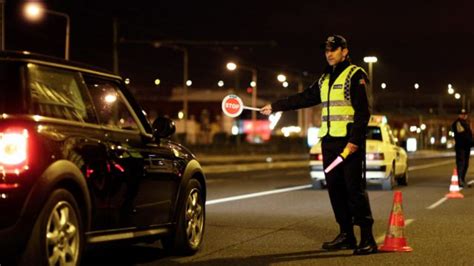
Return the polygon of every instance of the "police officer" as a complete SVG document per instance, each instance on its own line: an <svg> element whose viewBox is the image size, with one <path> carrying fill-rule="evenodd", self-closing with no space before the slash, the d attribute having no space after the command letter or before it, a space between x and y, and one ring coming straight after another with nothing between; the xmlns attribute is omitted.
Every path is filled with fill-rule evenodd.
<svg viewBox="0 0 474 266"><path fill-rule="evenodd" d="M323 163L324 169L346 148L350 149L350 154L344 162L325 175L331 203L340 231L339 235L332 241L323 243L322 248L329 250L354 249L354 255L363 255L377 252L377 246L372 233L373 220L366 188L366 181L363 175L363 162L365 162L365 145L367 125L370 115L366 91L367 76L364 70L356 65L352 65L349 59L349 52L346 39L339 35L332 35L322 44L328 64L318 81L314 83L302 92L277 101L262 108L261 113L267 115L277 111L293 110L321 104L322 108L321 128L319 134L322 141ZM354 224L361 227L361 240L357 246L353 228Z"/></svg>
<svg viewBox="0 0 474 266"><path fill-rule="evenodd" d="M465 178L469 164L469 160L471 147L472 143L472 132L469 125L467 121L468 114L466 109L461 109L457 118L452 125L452 131L454 132L455 142L456 161L456 165L458 173L460 187L464 187L466 185ZM470 187L470 185L467 186Z"/></svg>

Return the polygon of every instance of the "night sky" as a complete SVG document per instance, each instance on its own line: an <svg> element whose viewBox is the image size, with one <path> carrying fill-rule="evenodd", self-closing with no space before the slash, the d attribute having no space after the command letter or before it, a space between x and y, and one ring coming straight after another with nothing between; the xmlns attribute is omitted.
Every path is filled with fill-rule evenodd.
<svg viewBox="0 0 474 266"><path fill-rule="evenodd" d="M234 83L233 74L225 70L225 63L231 59L259 68L259 89L266 90L281 89L273 77L280 70L311 73L315 79L326 64L319 46L329 34L337 33L347 37L353 63L366 67L362 57L375 54L379 60L374 67L374 87L379 91L381 81L388 84L387 90L411 94L415 81L421 84L420 92L445 92L449 82L459 91L470 92L474 85L471 47L474 40L473 2L436 1L225 1L214 3L203 1L98 1L60 0L54 1L43 1L48 9L68 13L71 18L71 59L112 69L112 18L117 17L120 23L119 37L128 40L249 41L257 41L267 45L251 46L189 46L190 56L190 76L194 87L217 87L216 81L223 78L227 84ZM153 88L154 78L159 77L164 88L180 85L182 76L182 53L165 48L154 48L150 45L121 43L119 48L120 60L120 74L132 78L132 85ZM64 18L48 15L40 22L32 23L25 20L21 12L22 1L6 0L6 48L13 50L27 50L61 57L64 53ZM272 40L276 45L268 45ZM242 79L249 78L242 74Z"/></svg>

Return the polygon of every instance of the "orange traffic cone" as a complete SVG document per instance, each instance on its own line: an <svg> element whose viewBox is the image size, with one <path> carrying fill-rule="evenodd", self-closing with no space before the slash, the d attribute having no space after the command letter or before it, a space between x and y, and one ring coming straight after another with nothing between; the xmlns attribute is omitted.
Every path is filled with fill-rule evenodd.
<svg viewBox="0 0 474 266"><path fill-rule="evenodd" d="M379 247L379 251L394 252L408 252L413 250L411 247L407 246L407 242L404 236L404 229L405 225L402 207L402 195L401 191L395 191L394 194L393 207L389 219L389 223L387 232L385 237L384 244Z"/></svg>
<svg viewBox="0 0 474 266"><path fill-rule="evenodd" d="M457 172L457 168L454 168L452 177L451 178L451 184L449 188L450 192L446 194L446 197L449 198L464 198L464 195L460 192L459 181Z"/></svg>

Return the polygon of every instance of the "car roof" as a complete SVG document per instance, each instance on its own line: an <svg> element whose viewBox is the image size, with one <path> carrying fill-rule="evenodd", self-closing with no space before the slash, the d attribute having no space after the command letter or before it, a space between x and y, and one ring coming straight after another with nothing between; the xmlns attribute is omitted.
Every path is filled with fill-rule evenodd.
<svg viewBox="0 0 474 266"><path fill-rule="evenodd" d="M376 114L372 114L369 119L369 123L386 124L387 122L387 117L384 115Z"/></svg>
<svg viewBox="0 0 474 266"><path fill-rule="evenodd" d="M383 126L383 124L377 123L368 123L368 126L375 127L379 127Z"/></svg>
<svg viewBox="0 0 474 266"><path fill-rule="evenodd" d="M62 58L40 54L27 51L0 51L0 60L23 61L29 62L30 61L36 61L56 64L68 67L72 67L97 72L101 74L104 74L108 76L115 76L115 78L121 79L121 77L115 74L108 70L98 67L79 62L74 61L66 60Z"/></svg>

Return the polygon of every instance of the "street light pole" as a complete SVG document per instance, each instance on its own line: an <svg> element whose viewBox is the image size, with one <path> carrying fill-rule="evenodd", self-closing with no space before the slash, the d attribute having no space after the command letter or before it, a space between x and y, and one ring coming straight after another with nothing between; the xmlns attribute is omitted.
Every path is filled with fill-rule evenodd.
<svg viewBox="0 0 474 266"><path fill-rule="evenodd" d="M298 115L298 125L301 129L302 134L299 135L304 136L305 133L307 129L306 127L305 118L303 114L306 113L307 110L305 109L301 109L301 108L297 111ZM301 76L299 76L298 78L297 76L298 86L298 93L299 93L303 92L304 88L303 80Z"/></svg>
<svg viewBox="0 0 474 266"><path fill-rule="evenodd" d="M46 13L63 17L66 19L66 27L65 46L65 59L68 60L69 60L69 56L70 38L70 16L65 13L55 11L46 9L41 9Z"/></svg>
<svg viewBox="0 0 474 266"><path fill-rule="evenodd" d="M188 87L186 83L187 83L189 73L188 72L188 63L189 65L188 58L188 50L185 48L181 47L181 51L183 52L183 107L184 119L185 123L184 124L184 128L185 134L187 134L187 130L188 110Z"/></svg>
<svg viewBox="0 0 474 266"><path fill-rule="evenodd" d="M66 47L65 56L66 60L69 60L69 55L70 39L70 19L68 15L66 15L67 22L66 31Z"/></svg>
<svg viewBox="0 0 474 266"><path fill-rule="evenodd" d="M2 52L5 48L5 15L4 10L5 0L0 0L0 9L1 7L0 14L0 20L1 26L0 24L1 35L1 39L0 44Z"/></svg>
<svg viewBox="0 0 474 266"><path fill-rule="evenodd" d="M113 73L117 75L119 75L119 65L118 46L118 42L119 44L118 37L118 26L119 28L118 18L116 17L114 18L113 19Z"/></svg>
<svg viewBox="0 0 474 266"><path fill-rule="evenodd" d="M70 35L70 18L68 14L47 9L42 7L39 3L33 2L32 2L25 5L25 11L27 18L34 20L39 18L42 14L42 12L53 15L64 17L66 20L65 47L65 59L69 61L69 57Z"/></svg>
<svg viewBox="0 0 474 266"><path fill-rule="evenodd" d="M255 69L251 69L252 73L253 88L252 93L252 107L256 107L257 105L257 70ZM252 110L252 129L255 134L256 119L257 115L257 114L255 110ZM253 137L255 137L254 135Z"/></svg>
<svg viewBox="0 0 474 266"><path fill-rule="evenodd" d="M377 61L377 57L373 56L366 56L368 57L364 57L364 62L368 63L368 72L369 84L368 89L369 101L369 105L373 108L371 109L375 109L374 102L375 104L375 96L373 92L373 63L376 63Z"/></svg>
<svg viewBox="0 0 474 266"><path fill-rule="evenodd" d="M232 62L228 62L226 66L228 70L233 71L237 69L239 67L252 73L252 81L251 85L253 89L252 90L252 107L256 107L257 105L257 89L258 85L257 78L257 69L252 67L242 65L238 65ZM252 110L252 132L254 136L255 134L255 130L257 118L257 112L254 110Z"/></svg>

